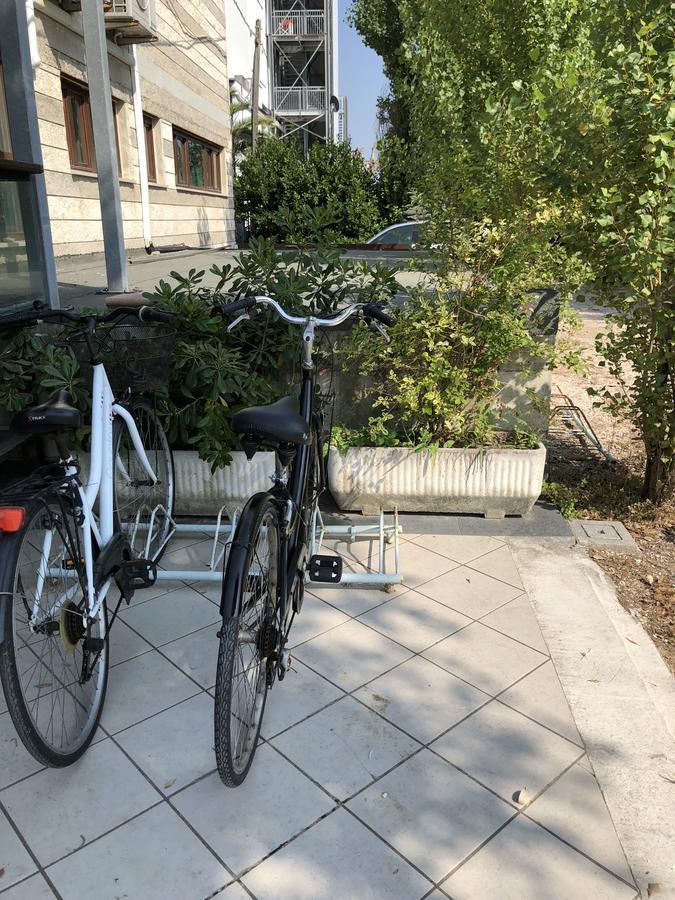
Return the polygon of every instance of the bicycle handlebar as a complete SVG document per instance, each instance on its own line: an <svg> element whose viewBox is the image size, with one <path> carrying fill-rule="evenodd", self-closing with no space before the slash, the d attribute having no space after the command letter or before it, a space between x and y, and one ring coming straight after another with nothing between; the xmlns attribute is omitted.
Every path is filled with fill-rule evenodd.
<svg viewBox="0 0 675 900"><path fill-rule="evenodd" d="M392 326L395 322L394 318L385 312L378 303L358 304L351 305L329 317L321 318L312 315L300 316L288 314L274 298L264 295L242 298L229 304L222 305L219 310L223 316L233 316L246 313L258 305L264 305L271 306L282 320L290 324L305 325L311 320L316 327L335 327L343 323L352 316L359 315L368 323L375 319L385 325Z"/></svg>
<svg viewBox="0 0 675 900"><path fill-rule="evenodd" d="M43 322L95 323L102 324L110 323L123 316L136 315L141 322L155 322L165 324L171 324L175 318L173 314L147 306L140 307L119 307L109 313L100 315L92 314L78 314L69 309L57 309L39 308L27 310L21 310L17 312L0 316L0 328L13 325L26 326Z"/></svg>

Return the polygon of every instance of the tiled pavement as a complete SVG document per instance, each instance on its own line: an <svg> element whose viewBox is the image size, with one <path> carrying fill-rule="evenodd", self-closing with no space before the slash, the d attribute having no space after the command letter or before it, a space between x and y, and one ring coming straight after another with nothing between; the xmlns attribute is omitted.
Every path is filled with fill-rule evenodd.
<svg viewBox="0 0 675 900"><path fill-rule="evenodd" d="M41 770L18 743L0 694L0 900L103 898L269 898L295 900L330 898L455 898L459 900L633 898L637 891L508 547L497 538L405 534L400 552L404 582L393 594L326 589L308 594L294 630L294 670L269 694L261 745L247 782L235 792L223 788L214 769L211 690L215 679L217 593L212 586L165 583L138 595L112 634L113 664L100 734L82 761L67 771ZM208 543L183 539L165 559L167 568L195 565L208 559ZM353 569L368 565L368 543L345 553Z"/></svg>

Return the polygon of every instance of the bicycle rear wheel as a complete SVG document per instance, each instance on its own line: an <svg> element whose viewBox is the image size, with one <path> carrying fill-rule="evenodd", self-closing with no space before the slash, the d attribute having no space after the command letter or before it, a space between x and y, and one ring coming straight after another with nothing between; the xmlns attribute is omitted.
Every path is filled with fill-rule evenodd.
<svg viewBox="0 0 675 900"><path fill-rule="evenodd" d="M276 619L279 550L278 519L276 506L272 501L264 502L252 523L244 513L235 534L234 543L247 548L244 555L231 554L226 567L225 580L240 585L239 613L223 623L220 639L215 696L215 747L218 770L223 783L229 787L238 786L244 781L252 763L258 741L268 686L268 657L277 650L278 626Z"/></svg>
<svg viewBox="0 0 675 900"><path fill-rule="evenodd" d="M97 653L85 648L87 634L85 580L82 576L80 540L72 513L56 501L36 500L27 505L24 525L20 531L0 537L0 615L4 639L0 647L0 676L8 709L19 736L30 753L43 765L59 767L70 765L85 752L95 733L103 707L108 673L107 611L104 603L89 630L89 637L103 641Z"/></svg>
<svg viewBox="0 0 675 900"><path fill-rule="evenodd" d="M172 453L167 437L151 404L143 397L132 397L127 407L133 416L147 457L158 480L152 483L137 451L124 421L119 417L115 418L113 434L115 528L124 532L128 538L135 556L151 559L155 563L159 562L171 533L174 502L174 470Z"/></svg>

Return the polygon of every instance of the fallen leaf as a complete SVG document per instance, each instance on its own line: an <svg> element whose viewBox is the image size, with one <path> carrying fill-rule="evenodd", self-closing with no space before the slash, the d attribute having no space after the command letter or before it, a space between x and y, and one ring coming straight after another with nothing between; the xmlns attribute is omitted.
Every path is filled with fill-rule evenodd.
<svg viewBox="0 0 675 900"><path fill-rule="evenodd" d="M0 869L0 878L4 876L5 872L5 868L3 867L1 868Z"/></svg>
<svg viewBox="0 0 675 900"><path fill-rule="evenodd" d="M593 679L588 679L589 682L594 683L600 683L599 679L595 679L595 678Z"/></svg>
<svg viewBox="0 0 675 900"><path fill-rule="evenodd" d="M626 640L635 645L638 645L637 642L629 638L626 638Z"/></svg>
<svg viewBox="0 0 675 900"><path fill-rule="evenodd" d="M86 842L86 838L84 834L80 834L81 842L81 846L83 846Z"/></svg>
<svg viewBox="0 0 675 900"><path fill-rule="evenodd" d="M176 778L175 778L165 783L164 788L164 789L168 789L171 788L176 781Z"/></svg>

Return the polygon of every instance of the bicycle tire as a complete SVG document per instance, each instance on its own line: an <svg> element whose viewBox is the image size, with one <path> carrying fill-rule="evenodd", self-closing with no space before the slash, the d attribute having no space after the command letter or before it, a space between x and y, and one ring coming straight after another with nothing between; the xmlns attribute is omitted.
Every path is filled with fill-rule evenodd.
<svg viewBox="0 0 675 900"><path fill-rule="evenodd" d="M68 767L83 755L96 732L104 703L108 677L107 607L102 603L92 636L104 639L104 645L97 658L92 678L85 685L77 682L77 672L82 672L84 625L81 614L85 601L85 585L77 575L68 575L68 563L78 552L64 518L70 516L69 528L77 529L72 512L66 512L61 504L38 499L28 502L23 527L16 533L3 534L0 538L0 602L4 639L0 647L0 677L9 713L19 736L28 751L44 766ZM52 628L49 633L32 632L28 626L29 596ZM48 531L52 533L42 590L38 591L39 561L47 545L42 542ZM57 733L59 702L62 716L75 715L72 733L61 720L59 740ZM68 597L54 614L56 603L67 593ZM37 583L31 595L33 579Z"/></svg>
<svg viewBox="0 0 675 900"><path fill-rule="evenodd" d="M145 397L135 396L124 406L132 413L150 463L159 480L155 485L148 484L147 474L133 445L126 425L121 417L115 417L113 430L114 488L114 521L115 531L123 531L129 538L135 556L149 558L155 563L159 562L165 550L172 527L172 518L174 506L175 484L173 455L166 434L150 402ZM150 545L146 549L146 541L153 509L159 504L164 507L165 513L158 513L153 522L153 534Z"/></svg>
<svg viewBox="0 0 675 900"><path fill-rule="evenodd" d="M268 684L266 647L270 650L276 629L278 564L279 558L279 528L277 508L273 500L266 499L252 522L244 513L235 532L234 543L247 548L245 555L230 554L223 577L240 585L239 612L223 622L220 638L215 693L214 725L216 758L219 776L227 787L237 787L245 780L254 758L266 702ZM238 660L245 666L242 648L244 644L253 647L251 669L255 665L253 703L247 713L233 707L233 701L239 697L235 683ZM267 546L267 573L264 586L261 576L255 571L256 565L262 573L263 564L260 557ZM245 667L241 675L245 676L248 671ZM243 726L247 731L239 736ZM241 742L241 753L236 752Z"/></svg>

